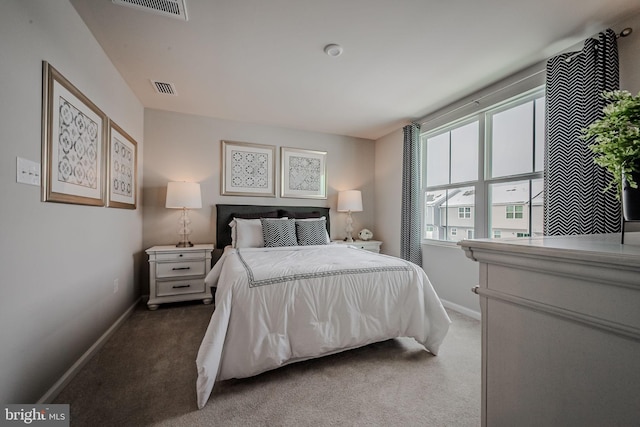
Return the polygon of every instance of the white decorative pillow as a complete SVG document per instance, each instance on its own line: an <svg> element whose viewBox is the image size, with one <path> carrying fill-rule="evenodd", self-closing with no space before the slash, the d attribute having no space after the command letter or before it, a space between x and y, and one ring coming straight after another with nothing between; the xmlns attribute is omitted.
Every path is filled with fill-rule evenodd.
<svg viewBox="0 0 640 427"><path fill-rule="evenodd" d="M235 218L228 224L232 229L231 233L232 235L232 246L235 248L248 248L263 247L264 245L262 234L262 225L260 219L249 219Z"/></svg>
<svg viewBox="0 0 640 427"><path fill-rule="evenodd" d="M261 218L264 247L297 246L296 236L295 219L273 219Z"/></svg>
<svg viewBox="0 0 640 427"><path fill-rule="evenodd" d="M297 241L298 245L321 245L328 244L330 241L326 227L326 217L319 217L321 218L303 219L295 219Z"/></svg>

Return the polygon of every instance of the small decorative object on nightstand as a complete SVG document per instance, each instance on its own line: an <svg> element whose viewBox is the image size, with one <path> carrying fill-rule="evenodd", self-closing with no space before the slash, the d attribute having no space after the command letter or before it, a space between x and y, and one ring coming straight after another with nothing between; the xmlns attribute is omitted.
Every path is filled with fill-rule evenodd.
<svg viewBox="0 0 640 427"><path fill-rule="evenodd" d="M358 234L359 239L360 237L360 240L367 241L373 238L373 233L369 230L365 228L366 229L362 229Z"/></svg>
<svg viewBox="0 0 640 427"><path fill-rule="evenodd" d="M341 244L353 246L357 248L377 253L379 253L382 242L381 241L371 240L366 241L360 240L356 240L352 242L348 242L341 240L334 240L333 242L337 244Z"/></svg>
<svg viewBox="0 0 640 427"><path fill-rule="evenodd" d="M150 277L150 288L148 306L149 310L156 310L159 304L164 303L194 300L202 299L204 304L210 304L213 298L210 287L205 286L204 280L211 268L211 260L214 244L199 244L191 247L179 248L174 245L160 246L155 246L146 250L149 257Z"/></svg>

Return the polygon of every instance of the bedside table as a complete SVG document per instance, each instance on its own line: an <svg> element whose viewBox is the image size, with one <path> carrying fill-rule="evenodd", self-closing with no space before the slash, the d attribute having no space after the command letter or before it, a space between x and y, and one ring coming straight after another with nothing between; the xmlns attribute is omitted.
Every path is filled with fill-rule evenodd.
<svg viewBox="0 0 640 427"><path fill-rule="evenodd" d="M149 310L156 310L159 304L164 303L203 299L203 304L210 304L213 298L210 288L205 286L204 280L211 268L211 260L214 244L201 244L186 248L178 247L173 245L155 246L146 250L149 258L150 278L150 288L148 306Z"/></svg>
<svg viewBox="0 0 640 427"><path fill-rule="evenodd" d="M350 245L358 248L377 253L381 252L380 251L380 247L382 243L381 241L371 240L364 241L362 240L354 240L353 242L349 243L345 241L341 240L334 240L333 243L340 244Z"/></svg>

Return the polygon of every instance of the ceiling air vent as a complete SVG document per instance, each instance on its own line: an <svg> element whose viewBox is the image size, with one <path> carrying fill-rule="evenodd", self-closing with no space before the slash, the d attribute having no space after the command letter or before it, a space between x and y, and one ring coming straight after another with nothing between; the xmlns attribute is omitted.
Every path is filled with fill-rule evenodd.
<svg viewBox="0 0 640 427"><path fill-rule="evenodd" d="M161 94L172 95L177 96L177 92L175 89L174 85L171 83L163 82L152 80L150 80L156 92Z"/></svg>
<svg viewBox="0 0 640 427"><path fill-rule="evenodd" d="M141 10L163 15L164 16L182 19L186 21L188 20L185 4L185 0L112 0L113 3L120 5L127 6Z"/></svg>

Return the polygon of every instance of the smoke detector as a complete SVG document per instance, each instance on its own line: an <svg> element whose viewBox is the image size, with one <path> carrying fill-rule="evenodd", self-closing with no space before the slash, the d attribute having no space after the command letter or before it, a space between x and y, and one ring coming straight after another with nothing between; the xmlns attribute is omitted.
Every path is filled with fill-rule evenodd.
<svg viewBox="0 0 640 427"><path fill-rule="evenodd" d="M336 57L340 56L343 52L343 48L340 45L336 44L329 44L324 47L324 51L327 55L332 57Z"/></svg>
<svg viewBox="0 0 640 427"><path fill-rule="evenodd" d="M187 0L111 0L115 4L131 7L140 10L158 14L168 17L181 19L187 21L188 19L185 2Z"/></svg>

